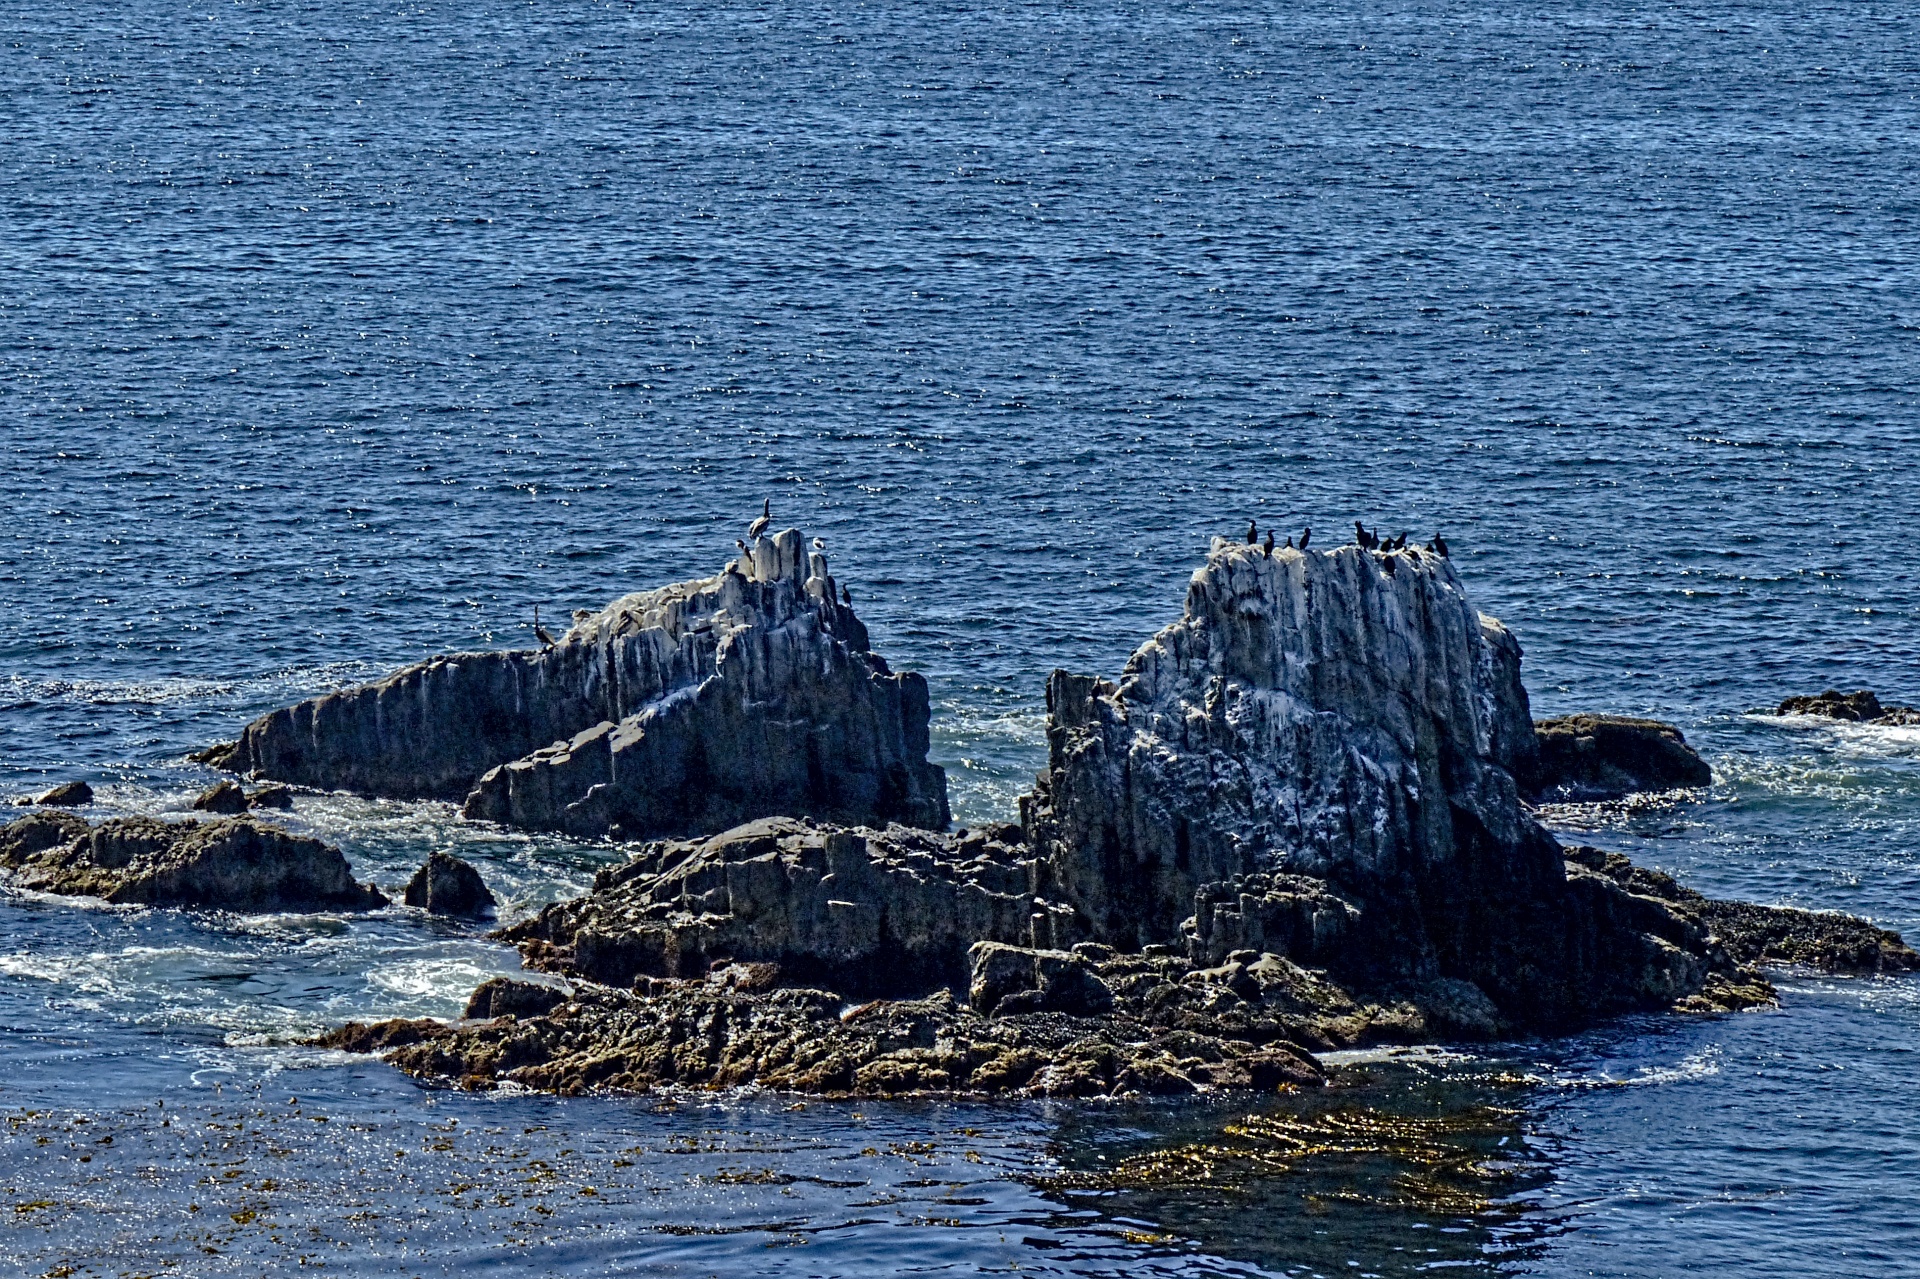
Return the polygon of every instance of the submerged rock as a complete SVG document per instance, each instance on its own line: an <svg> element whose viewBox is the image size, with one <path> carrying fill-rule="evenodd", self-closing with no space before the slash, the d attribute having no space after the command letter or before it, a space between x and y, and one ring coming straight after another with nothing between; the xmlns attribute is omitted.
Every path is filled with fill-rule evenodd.
<svg viewBox="0 0 1920 1279"><path fill-rule="evenodd" d="M194 810L219 814L234 815L246 811L249 805L248 797L242 787L230 780L221 780L196 797L190 805Z"/></svg>
<svg viewBox="0 0 1920 1279"><path fill-rule="evenodd" d="M1711 770L1676 726L1655 720L1605 715L1577 714L1535 723L1540 759L1533 773L1520 777L1530 799L1571 802L1617 799L1636 793L1703 787L1712 784Z"/></svg>
<svg viewBox="0 0 1920 1279"><path fill-rule="evenodd" d="M1830 689L1816 695L1790 697L1782 701L1775 713L1779 715L1807 715L1844 721L1893 726L1920 725L1920 708L1883 705L1876 694L1868 689L1849 694Z"/></svg>
<svg viewBox="0 0 1920 1279"><path fill-rule="evenodd" d="M248 725L239 741L203 756L222 768L286 782L383 796L461 799L470 817L585 836L711 833L764 815L793 814L842 821L944 828L948 820L944 773L927 761L929 702L924 678L894 673L869 647L866 628L838 598L823 555L803 553L801 533L787 529L712 577L624 597L597 613L583 615L550 650L462 654L432 659L377 681L279 710Z"/></svg>
<svg viewBox="0 0 1920 1279"><path fill-rule="evenodd" d="M57 785L36 795L15 801L20 806L78 807L93 803L93 793L90 786L85 781L73 781Z"/></svg>
<svg viewBox="0 0 1920 1279"><path fill-rule="evenodd" d="M94 827L63 814L64 823L48 822L49 814L37 814L0 829L0 863L12 871L18 886L68 896L94 896L119 904L212 908L246 912L374 909L387 903L378 890L355 883L342 852L316 839L295 835L245 816L204 824L193 822L169 823L146 817L115 818Z"/></svg>
<svg viewBox="0 0 1920 1279"><path fill-rule="evenodd" d="M432 914L464 918L477 918L493 913L496 900L478 871L465 860L441 851L434 851L406 885L404 903Z"/></svg>
<svg viewBox="0 0 1920 1279"><path fill-rule="evenodd" d="M1021 806L1028 844L1045 875L1035 888L1071 910L1080 936L1126 948L1174 941L1207 958L1256 945L1326 970L1353 990L1448 989L1454 1006L1486 1000L1515 1029L1566 1027L1632 1007L1663 1007L1702 989L1713 963L1701 923L1599 875L1567 872L1557 843L1522 807L1516 775L1538 766L1536 736L1519 676L1519 646L1498 622L1475 611L1451 560L1418 550L1386 554L1348 545L1329 552L1274 551L1219 540L1189 586L1185 615L1132 655L1118 684L1058 671L1049 682L1049 767Z"/></svg>

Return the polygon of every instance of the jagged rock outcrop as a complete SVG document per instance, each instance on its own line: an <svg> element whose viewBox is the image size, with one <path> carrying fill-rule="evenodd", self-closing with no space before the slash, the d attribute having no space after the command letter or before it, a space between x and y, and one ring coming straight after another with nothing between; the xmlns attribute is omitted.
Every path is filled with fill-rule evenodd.
<svg viewBox="0 0 1920 1279"><path fill-rule="evenodd" d="M477 869L463 859L441 851L434 851L409 881L404 891L404 904L424 910L431 914L472 919L493 913L497 903Z"/></svg>
<svg viewBox="0 0 1920 1279"><path fill-rule="evenodd" d="M1874 691L1860 690L1849 695L1830 689L1815 695L1790 697L1782 701L1775 713L1779 715L1807 715L1843 721L1892 726L1920 725L1920 708L1883 705Z"/></svg>
<svg viewBox="0 0 1920 1279"><path fill-rule="evenodd" d="M623 988L639 977L702 978L716 962L776 964L788 980L826 984L857 994L915 993L968 981L968 946L982 939L1045 945L1052 939L1050 920L1032 897L1023 850L988 832L933 833L905 828L840 828L802 819L774 818L749 823L705 840L648 843L626 865L601 873L587 896L553 905L500 935L521 945L530 966Z"/></svg>
<svg viewBox="0 0 1920 1279"><path fill-rule="evenodd" d="M286 782L386 796L461 799L471 817L586 836L712 833L757 817L786 814L842 821L944 828L948 821L944 773L927 761L929 702L923 677L888 670L853 611L839 602L823 555L803 553L801 533L790 529L758 544L715 576L624 597L598 613L583 615L550 650L459 654L424 662L383 679L274 712L250 724L237 742L200 757L222 768Z"/></svg>
<svg viewBox="0 0 1920 1279"><path fill-rule="evenodd" d="M1390 554L1349 546L1326 552L1273 551L1218 540L1188 589L1185 615L1132 655L1118 684L1057 671L1048 683L1049 767L1021 806L1028 846L1046 874L1035 887L1051 903L1071 907L1082 937L1126 948L1179 941L1203 957L1257 946L1326 968L1336 982L1359 991L1451 992L1455 1003L1484 998L1512 1028L1560 1027L1628 1008L1668 1006L1702 989L1715 962L1700 922L1582 867L1569 874L1557 843L1523 809L1516 780L1538 748L1519 674L1519 646L1498 622L1475 611L1450 560L1418 549Z"/></svg>
<svg viewBox="0 0 1920 1279"><path fill-rule="evenodd" d="M170 823L147 817L114 818L93 827L74 815L43 813L23 818L0 830L0 866L13 872L13 882L20 887L62 895L99 897L118 904L211 908L245 912L376 909L387 902L373 887L355 883L341 851L318 840L293 834L246 816L208 823Z"/></svg>
<svg viewBox="0 0 1920 1279"><path fill-rule="evenodd" d="M1702 787L1712 784L1711 767L1689 746L1677 726L1650 719L1579 713L1535 723L1539 760L1532 771L1515 774L1528 798L1534 801L1581 802L1622 798L1630 794Z"/></svg>

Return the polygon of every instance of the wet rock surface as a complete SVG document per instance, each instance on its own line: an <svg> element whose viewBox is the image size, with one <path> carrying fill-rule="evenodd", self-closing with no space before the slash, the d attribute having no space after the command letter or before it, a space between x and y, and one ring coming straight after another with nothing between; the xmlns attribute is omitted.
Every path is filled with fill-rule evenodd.
<svg viewBox="0 0 1920 1279"><path fill-rule="evenodd" d="M1893 726L1920 725L1920 708L1883 705L1874 691L1862 690L1849 694L1830 689L1815 695L1788 697L1774 711L1779 715L1807 715L1843 721Z"/></svg>
<svg viewBox="0 0 1920 1279"><path fill-rule="evenodd" d="M92 804L94 796L91 788L85 781L74 781L59 784L35 795L14 801L19 806L77 807Z"/></svg>
<svg viewBox="0 0 1920 1279"><path fill-rule="evenodd" d="M436 658L367 684L274 712L249 725L238 741L199 757L232 771L283 782L383 796L461 800L469 817L584 836L711 833L757 817L791 813L838 821L944 827L948 820L944 773L927 761L929 703L923 677L892 672L870 648L866 628L838 598L824 555L804 553L800 532L790 529L759 542L715 576L628 596L578 620L555 645L542 651L472 653Z"/></svg>
<svg viewBox="0 0 1920 1279"><path fill-rule="evenodd" d="M432 914L461 918L481 918L494 912L496 901L477 869L461 858L436 850L410 880L404 891L404 903Z"/></svg>
<svg viewBox="0 0 1920 1279"><path fill-rule="evenodd" d="M1702 787L1712 784L1711 767L1689 746L1677 726L1650 719L1581 713L1535 723L1539 760L1533 772L1520 778L1528 798L1535 802L1584 802L1623 798L1630 794Z"/></svg>
<svg viewBox="0 0 1920 1279"><path fill-rule="evenodd" d="M74 815L43 813L23 818L0 829L0 862L18 887L64 895L100 897L112 903L222 909L243 912L376 909L387 901L376 889L355 883L342 852L318 840L296 835L246 816L206 823L191 821L172 823L146 817L112 818L93 827Z"/></svg>

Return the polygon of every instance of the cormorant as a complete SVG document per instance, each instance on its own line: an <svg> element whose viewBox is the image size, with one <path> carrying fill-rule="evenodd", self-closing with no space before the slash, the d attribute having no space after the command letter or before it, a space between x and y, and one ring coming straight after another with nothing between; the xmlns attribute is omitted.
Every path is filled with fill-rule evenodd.
<svg viewBox="0 0 1920 1279"><path fill-rule="evenodd" d="M1265 535L1263 547L1265 557L1270 559L1274 550L1275 542L1270 528Z"/></svg>
<svg viewBox="0 0 1920 1279"><path fill-rule="evenodd" d="M1294 544L1291 535L1288 535L1285 540L1284 547L1286 549L1293 549Z"/></svg>
<svg viewBox="0 0 1920 1279"><path fill-rule="evenodd" d="M842 583L841 590L841 602L843 606L851 607L851 596L850 591L846 585Z"/></svg>
<svg viewBox="0 0 1920 1279"><path fill-rule="evenodd" d="M1433 544L1433 549L1443 558L1449 558L1449 553L1448 547L1443 537L1436 531Z"/></svg>
<svg viewBox="0 0 1920 1279"><path fill-rule="evenodd" d="M1297 548L1303 551L1307 549L1312 530L1309 525L1304 529Z"/></svg>
<svg viewBox="0 0 1920 1279"><path fill-rule="evenodd" d="M1397 562L1393 555L1389 554L1383 558L1382 564L1388 576L1394 576Z"/></svg>
<svg viewBox="0 0 1920 1279"><path fill-rule="evenodd" d="M747 531L748 537L752 539L758 539L765 533L771 522L770 511L770 497L763 501L763 515L752 522Z"/></svg>
<svg viewBox="0 0 1920 1279"><path fill-rule="evenodd" d="M539 606L537 603L534 608L534 616L533 627L536 637L546 650L555 649L557 641L541 626L539 618Z"/></svg>
<svg viewBox="0 0 1920 1279"><path fill-rule="evenodd" d="M1256 522L1250 521L1246 538L1246 542L1250 545L1254 544L1258 541L1257 526Z"/></svg>

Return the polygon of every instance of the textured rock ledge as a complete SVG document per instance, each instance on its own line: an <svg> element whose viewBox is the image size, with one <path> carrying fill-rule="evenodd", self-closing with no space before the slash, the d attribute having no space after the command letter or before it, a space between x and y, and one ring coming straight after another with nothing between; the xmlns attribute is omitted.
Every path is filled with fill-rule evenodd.
<svg viewBox="0 0 1920 1279"><path fill-rule="evenodd" d="M217 767L283 782L383 796L461 799L470 817L585 836L709 833L761 816L799 814L840 821L943 827L949 822L944 773L927 761L929 703L923 677L889 671L851 609L838 601L824 555L803 553L801 533L790 529L761 542L714 576L624 597L597 613L582 615L551 650L460 654L432 659L377 681L278 710L248 725L238 741L200 756Z"/></svg>
<svg viewBox="0 0 1920 1279"><path fill-rule="evenodd" d="M113 818L94 826L69 813L40 812L0 827L0 866L10 871L16 887L64 895L98 897L117 904L212 908L244 912L331 910L364 911L387 905L387 899L375 888L356 883L341 851L319 840L292 834L247 816L208 823L169 823L146 817Z"/></svg>

